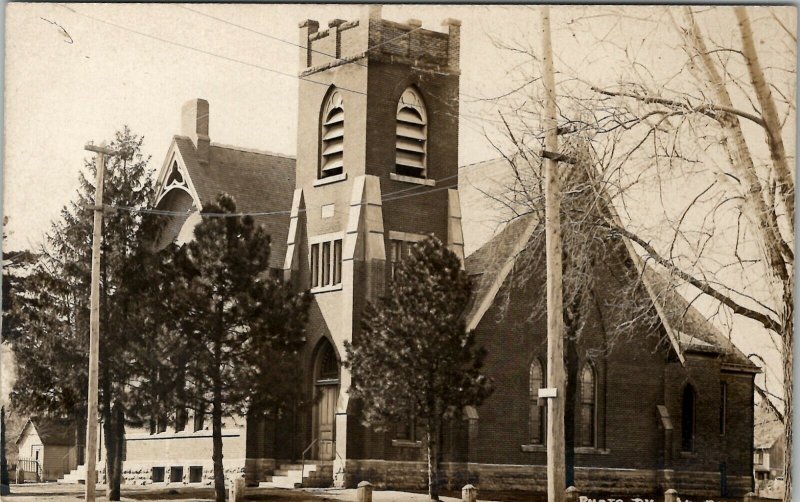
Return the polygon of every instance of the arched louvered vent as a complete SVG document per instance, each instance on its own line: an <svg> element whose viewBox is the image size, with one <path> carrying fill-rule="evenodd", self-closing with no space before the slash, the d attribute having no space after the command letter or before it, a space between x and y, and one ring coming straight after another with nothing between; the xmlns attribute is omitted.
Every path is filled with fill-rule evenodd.
<svg viewBox="0 0 800 502"><path fill-rule="evenodd" d="M344 117L343 102L339 92L334 92L330 96L325 106L322 114L323 122L322 126L321 165L320 177L326 177L341 174L343 173Z"/></svg>
<svg viewBox="0 0 800 502"><path fill-rule="evenodd" d="M396 160L396 170L398 174L419 177L425 177L426 161L427 117L424 104L420 95L414 88L407 88L399 100L397 111Z"/></svg>

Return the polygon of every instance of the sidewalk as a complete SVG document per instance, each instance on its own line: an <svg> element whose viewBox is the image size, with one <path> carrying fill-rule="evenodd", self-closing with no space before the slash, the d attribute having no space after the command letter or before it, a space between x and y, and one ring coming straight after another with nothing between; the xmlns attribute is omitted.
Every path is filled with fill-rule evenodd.
<svg viewBox="0 0 800 502"><path fill-rule="evenodd" d="M357 489L321 488L289 489L269 488L253 488L246 489L247 501L333 502L357 502ZM174 487L147 485L141 486L123 485L121 500L125 502L152 501L184 501L201 502L212 501L214 496L213 487L179 486ZM68 485L52 483L28 484L21 485L11 484L11 494L0 497L1 500L18 500L18 502L69 502L82 501L84 497L84 485ZM373 495L373 502L429 502L428 494L397 491L374 490ZM106 502L104 485L98 485L96 500ZM461 498L441 496L441 502L460 502ZM483 502L489 502L484 499L479 499Z"/></svg>

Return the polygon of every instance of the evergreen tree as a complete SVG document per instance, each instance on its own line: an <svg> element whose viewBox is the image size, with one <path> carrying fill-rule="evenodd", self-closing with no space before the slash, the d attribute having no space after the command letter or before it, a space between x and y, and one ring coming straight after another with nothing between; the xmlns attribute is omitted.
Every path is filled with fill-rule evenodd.
<svg viewBox="0 0 800 502"><path fill-rule="evenodd" d="M183 276L175 288L172 304L181 312L179 323L187 344L189 356L186 365L187 390L199 411L209 410L212 420L214 482L217 502L225 501L222 443L222 416L272 412L279 418L298 397L298 352L306 340L304 331L309 301L307 294L297 295L269 271L270 237L251 217L229 216L223 218L207 217L195 227L194 238L174 259ZM230 196L220 195L215 203L203 206L206 213L236 213L236 204Z"/></svg>
<svg viewBox="0 0 800 502"><path fill-rule="evenodd" d="M347 364L354 376L349 396L362 401L365 422L369 425L414 421L425 427L426 435L430 498L438 501L443 424L459 415L466 405L479 405L491 392L490 382L481 372L486 350L476 347L475 333L466 330L465 311L471 297L471 283L457 256L435 237L415 244L410 255L400 262L386 296L375 305L368 305L363 318L363 333L351 344L346 344Z"/></svg>
<svg viewBox="0 0 800 502"><path fill-rule="evenodd" d="M19 363L19 379L11 397L17 406L29 412L73 416L81 424L85 423L88 380L88 349L91 251L96 167L93 160L87 160L80 177L80 186L75 198L61 210L61 220L54 223L32 272L25 279L16 310L23 333L14 343ZM147 271L148 239L159 222L141 214L137 209L145 208L152 202L154 194L154 174L141 152L142 140L125 126L108 145L117 155L107 157L104 204L134 209L106 213L104 218L100 286L99 410L103 426L109 500L119 500L125 422L140 423L142 403L133 398L131 382L137 377L135 363L148 345L149 334L141 329L143 310L139 289L142 283L132 280Z"/></svg>

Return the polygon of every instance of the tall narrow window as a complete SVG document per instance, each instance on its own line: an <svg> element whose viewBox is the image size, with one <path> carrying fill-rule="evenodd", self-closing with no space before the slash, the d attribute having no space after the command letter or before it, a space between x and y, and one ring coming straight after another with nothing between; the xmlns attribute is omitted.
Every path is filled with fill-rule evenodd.
<svg viewBox="0 0 800 502"><path fill-rule="evenodd" d="M315 288L319 286L319 250L320 244L313 244L311 247L310 268L311 282L311 287Z"/></svg>
<svg viewBox="0 0 800 502"><path fill-rule="evenodd" d="M329 97L323 109L322 117L321 142L320 178L343 174L344 119L344 115L343 102L341 96L338 92L334 91Z"/></svg>
<svg viewBox="0 0 800 502"><path fill-rule="evenodd" d="M341 283L342 254L342 240L341 239L333 241L333 284L337 284Z"/></svg>
<svg viewBox="0 0 800 502"><path fill-rule="evenodd" d="M544 444L545 432L545 417L546 407L539 404L538 393L544 382L542 366L537 359L534 359L530 366L529 383L529 397L530 395L529 411L530 440L531 444Z"/></svg>
<svg viewBox="0 0 800 502"><path fill-rule="evenodd" d="M396 174L418 177L425 177L426 163L427 117L425 107L420 94L413 88L408 88L403 93L398 103L397 112L396 157Z"/></svg>
<svg viewBox="0 0 800 502"><path fill-rule="evenodd" d="M411 255L411 253L414 242L395 239L390 239L390 277L394 279L397 268L402 260L406 257Z"/></svg>
<svg viewBox="0 0 800 502"><path fill-rule="evenodd" d="M727 405L727 382L720 382L720 397L719 424L720 434L723 435L726 433Z"/></svg>
<svg viewBox="0 0 800 502"><path fill-rule="evenodd" d="M327 286L330 282L330 273L331 269L330 256L330 252L331 242L323 242L322 245L322 284Z"/></svg>
<svg viewBox="0 0 800 502"><path fill-rule="evenodd" d="M595 426L596 380L593 368L590 364L586 364L581 374L581 387L580 391L581 403L581 421L580 426L581 428L580 441L581 446L587 447L591 447L595 446L596 427Z"/></svg>
<svg viewBox="0 0 800 502"><path fill-rule="evenodd" d="M683 391L682 400L681 435L681 445L682 451L694 451L695 428L696 416L696 397L694 389L691 385L686 385Z"/></svg>
<svg viewBox="0 0 800 502"><path fill-rule="evenodd" d="M334 239L312 244L310 248L310 283L312 289L322 288L336 286L341 284L342 276L342 239Z"/></svg>

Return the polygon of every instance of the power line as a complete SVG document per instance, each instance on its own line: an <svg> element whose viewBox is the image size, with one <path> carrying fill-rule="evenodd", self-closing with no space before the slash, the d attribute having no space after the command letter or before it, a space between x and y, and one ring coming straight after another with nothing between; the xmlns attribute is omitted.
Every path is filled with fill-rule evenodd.
<svg viewBox="0 0 800 502"><path fill-rule="evenodd" d="M119 210L133 213L150 214L161 216L189 216L194 214L198 214L204 218L225 218L251 216L256 217L286 215L291 215L292 210L285 210L254 212L222 213L211 213L199 211L184 211L186 212L143 208L139 208L131 206L124 206L109 204L105 204L104 207L114 210ZM399 190L383 196L381 202L389 202L428 194L459 187L457 183L427 190L423 192L413 193L408 193L391 197L389 195L398 194L410 189ZM318 209L322 206L311 206L303 209L299 209L299 212L306 212ZM455 177L456 175L452 175L444 179Z"/></svg>
<svg viewBox="0 0 800 502"><path fill-rule="evenodd" d="M310 78L297 75L254 63L216 53L147 33L82 12L66 5L57 3L57 5L77 15L144 37L205 55L269 72L275 74L329 87L329 83L317 81ZM258 34L284 42L291 43L285 40L231 22L190 9L185 9L204 15ZM374 49L408 35L412 32L423 28L418 27L405 33L376 45L368 48L367 51ZM469 116L465 114L456 114L440 110L440 114L453 117L457 119L463 118L468 121ZM337 89L355 94L367 96L366 92L350 88L337 86ZM449 101L460 102L460 98L444 98L430 94L433 98L445 104ZM453 75L450 73L437 71L436 73L447 75ZM353 63L355 61L344 61L341 65ZM481 118L478 120L486 120L490 122L496 122L491 119ZM300 44L291 44L298 46Z"/></svg>
<svg viewBox="0 0 800 502"><path fill-rule="evenodd" d="M164 43L228 61L237 63L262 70L279 75L306 81L327 87L331 84L321 82L264 66L238 59L226 56L188 45L136 30L122 25L81 12L63 4L55 4L76 14L116 28ZM357 94L366 95L366 93L362 91L340 87L336 88Z"/></svg>

